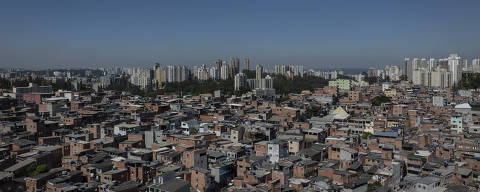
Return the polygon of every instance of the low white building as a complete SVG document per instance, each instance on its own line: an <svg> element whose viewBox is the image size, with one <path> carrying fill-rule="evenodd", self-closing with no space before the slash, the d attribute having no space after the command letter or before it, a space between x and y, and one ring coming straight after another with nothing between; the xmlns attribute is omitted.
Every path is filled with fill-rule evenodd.
<svg viewBox="0 0 480 192"><path fill-rule="evenodd" d="M432 99L432 105L438 107L443 107L445 102L444 103L444 98L441 96L433 96Z"/></svg>
<svg viewBox="0 0 480 192"><path fill-rule="evenodd" d="M127 135L133 133L138 133L140 130L140 126L135 124L122 123L114 126L114 134L117 135Z"/></svg>
<svg viewBox="0 0 480 192"><path fill-rule="evenodd" d="M455 106L455 112L460 113L470 113L472 108L468 103L462 103L464 104L459 104Z"/></svg>
<svg viewBox="0 0 480 192"><path fill-rule="evenodd" d="M274 141L276 142L270 142L268 145L268 149L267 154L271 163L278 163L280 159L281 159L287 156L288 154L288 143L284 142L280 142Z"/></svg>
<svg viewBox="0 0 480 192"><path fill-rule="evenodd" d="M440 186L441 181L440 178L435 177L431 176L426 176L428 177L425 177L415 181L415 184L412 186L411 191L414 192L429 192L433 191Z"/></svg>

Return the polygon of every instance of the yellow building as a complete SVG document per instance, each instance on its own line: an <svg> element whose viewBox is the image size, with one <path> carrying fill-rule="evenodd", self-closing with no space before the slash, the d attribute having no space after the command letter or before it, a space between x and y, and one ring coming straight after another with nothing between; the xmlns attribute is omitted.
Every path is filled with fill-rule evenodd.
<svg viewBox="0 0 480 192"><path fill-rule="evenodd" d="M396 128L400 126L400 122L395 120L387 120L387 128Z"/></svg>
<svg viewBox="0 0 480 192"><path fill-rule="evenodd" d="M334 115L338 114L349 115L343 108L339 106L340 107L338 107L330 114L334 114Z"/></svg>
<svg viewBox="0 0 480 192"><path fill-rule="evenodd" d="M389 90L385 90L384 93L387 97L392 97L396 96L396 89L391 89Z"/></svg>

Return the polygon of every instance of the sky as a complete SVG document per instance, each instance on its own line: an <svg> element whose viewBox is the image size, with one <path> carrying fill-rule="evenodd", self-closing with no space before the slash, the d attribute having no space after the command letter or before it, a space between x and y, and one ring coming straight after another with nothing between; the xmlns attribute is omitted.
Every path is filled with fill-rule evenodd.
<svg viewBox="0 0 480 192"><path fill-rule="evenodd" d="M185 1L181 0L167 1L83 0L79 1L51 0L6 0L0 2L0 68L29 68L34 69L57 68L128 67L152 67L157 62L163 65L212 65L217 58L228 60L232 55L241 58L250 58L252 67L258 64L268 67L276 65L302 65L308 68L355 68L382 67L386 65L401 65L405 57L427 57L443 58L452 53L457 53L462 57L469 59L480 57L480 0L404 0L400 1L376 0L288 0L259 0L223 0L215 1L199 0Z"/></svg>

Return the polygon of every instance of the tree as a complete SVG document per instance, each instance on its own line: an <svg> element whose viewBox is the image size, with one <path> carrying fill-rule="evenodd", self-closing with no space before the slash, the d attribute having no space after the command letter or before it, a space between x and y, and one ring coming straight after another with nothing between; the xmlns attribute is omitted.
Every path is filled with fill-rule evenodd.
<svg viewBox="0 0 480 192"><path fill-rule="evenodd" d="M371 100L373 106L380 106L382 103L386 103L391 102L391 101L390 97L384 96L378 96Z"/></svg>
<svg viewBox="0 0 480 192"><path fill-rule="evenodd" d="M462 74L462 78L458 83L456 88L460 90L469 89L476 89L480 88L480 74L478 73L464 73Z"/></svg>
<svg viewBox="0 0 480 192"><path fill-rule="evenodd" d="M291 78L288 78L284 76L276 75L278 76L274 76L273 81L273 86L276 91L276 93L283 95L285 95L291 93L299 93L304 90L308 90L312 91L316 88L321 88L328 84L328 81L320 77L312 76L305 76L301 77L299 76Z"/></svg>
<svg viewBox="0 0 480 192"><path fill-rule="evenodd" d="M378 77L365 77L365 81L369 83L370 84L374 84L378 82Z"/></svg>
<svg viewBox="0 0 480 192"><path fill-rule="evenodd" d="M16 79L18 80L15 80L12 82L12 86L15 87L25 87L29 85L29 81L26 79L20 80Z"/></svg>
<svg viewBox="0 0 480 192"><path fill-rule="evenodd" d="M35 176L41 173L43 173L47 171L47 166L46 164L42 164L35 167L35 165L34 164L30 165L27 169L28 172L29 170L29 176Z"/></svg>
<svg viewBox="0 0 480 192"><path fill-rule="evenodd" d="M123 91L127 91L134 95L139 95L144 96L145 94L145 92L144 91L140 89L140 87L133 84L128 81L128 78L122 78L119 82L111 84L108 88L107 86L107 90Z"/></svg>
<svg viewBox="0 0 480 192"><path fill-rule="evenodd" d="M52 85L54 91L60 90L72 90L73 88L71 81L72 80L65 80L67 81L60 80L56 80L54 83L53 81L42 78L38 78L30 79L32 78L27 78L20 80L19 79L11 80L3 78L0 78L0 89L10 89L13 87L25 87L29 85L29 83L34 83L42 86L51 85Z"/></svg>
<svg viewBox="0 0 480 192"><path fill-rule="evenodd" d="M47 171L47 165L46 164L42 164L37 166L35 171L39 173L43 173Z"/></svg>
<svg viewBox="0 0 480 192"><path fill-rule="evenodd" d="M372 134L368 132L364 132L361 137L361 138L367 140L365 139L369 139L367 138Z"/></svg>
<svg viewBox="0 0 480 192"><path fill-rule="evenodd" d="M226 95L235 95L239 96L252 90L250 87L240 87L240 90L234 91L234 79L230 78L226 80L215 80L211 79L207 80L188 80L181 82L166 82L163 89L154 89L148 86L145 90L141 90L139 87L131 84L126 77L125 79L111 85L106 90L126 91L130 91L132 94L153 97L159 94L171 94L184 95L186 94L195 95L207 93L212 93L217 90L221 90ZM273 85L276 93L284 95L291 93L299 93L304 90L311 90L325 86L329 82L322 78L313 76L295 77L290 79L283 76L275 76L273 79ZM255 71L248 71L244 70L248 77L253 76L254 79Z"/></svg>
<svg viewBox="0 0 480 192"><path fill-rule="evenodd" d="M279 104L289 100L291 98L289 96L286 96L278 98L277 97L276 102Z"/></svg>
<svg viewBox="0 0 480 192"><path fill-rule="evenodd" d="M306 110L305 114L309 119L315 116L321 116L323 111L322 108L323 107L317 106L311 106L313 107L308 107Z"/></svg>
<svg viewBox="0 0 480 192"><path fill-rule="evenodd" d="M0 89L10 89L12 88L11 83L8 79L2 78L0 78Z"/></svg>

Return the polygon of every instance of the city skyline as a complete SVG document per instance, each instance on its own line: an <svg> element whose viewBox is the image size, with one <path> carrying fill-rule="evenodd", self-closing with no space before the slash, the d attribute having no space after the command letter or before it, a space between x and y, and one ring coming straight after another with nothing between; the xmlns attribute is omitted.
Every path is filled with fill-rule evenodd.
<svg viewBox="0 0 480 192"><path fill-rule="evenodd" d="M156 62L151 64L145 65L134 65L116 66L118 65L110 66L104 66L84 67L80 66L72 67L60 67L30 68L26 68L15 66L2 68L0 66L0 70L12 70L31 71L54 70L87 70L110 69L120 68L127 69L151 69L152 67L154 71L157 65L161 67L176 66L186 67L189 69L193 69L204 66L221 68L221 66L216 66L218 61L223 62L230 67L232 63L232 59L239 59L239 57L233 56L232 57L218 58L213 61L213 63L199 64L188 65L180 64L169 64L163 63L163 64ZM414 57L403 57L401 63L399 64L376 66L354 67L334 67L336 66L322 68L322 66L309 66L290 64L274 64L268 65L256 64L252 66L255 67L259 65L263 67L270 72L275 73L277 67L282 66L299 66L304 67L305 70L318 70L322 71L345 70L350 71L351 74L363 72L366 72L370 69L381 69L387 67L395 66L405 70L405 60L409 60L411 59L429 63L433 61L436 62L443 60L448 60L448 56L444 56L437 57L422 56ZM480 56L468 58L464 57L461 58L466 66L472 67L472 65L479 65L480 61ZM250 58L243 58L236 64L240 71L239 72L245 70L247 65L250 66L251 62ZM447 55L460 55L457 53L451 53ZM249 70L256 70L253 68L249 67ZM248 61L248 65L244 64Z"/></svg>
<svg viewBox="0 0 480 192"><path fill-rule="evenodd" d="M444 0L365 1L351 0L340 1L318 0L288 1L284 0L238 1L212 0L203 1L103 0L62 1L58 0L28 1L0 1L0 183L0 191L27 192L47 191L90 192L311 192L315 191L376 192L480 192L480 65L480 44L478 18L479 0L450 1Z"/></svg>
<svg viewBox="0 0 480 192"><path fill-rule="evenodd" d="M92 1L72 2L49 1L35 2L2 2L0 9L0 24L4 30L0 40L0 68L29 68L36 69L59 68L136 67L148 67L157 62L166 65L183 65L190 66L214 63L217 58L249 58L251 67L259 64L270 69L275 65L302 65L308 68L355 68L382 67L386 65L402 65L403 57L418 57L425 56L437 58L453 53L458 53L466 58L476 58L480 49L480 40L474 34L480 27L475 24L478 1L464 1L454 4L448 1L413 1L391 2L377 1L367 4L359 2L315 2L309 1L301 3L278 1L261 1L223 2L219 1L199 2L156 2L146 1L140 5L129 1L106 1L101 3ZM442 14L447 12L456 14Z"/></svg>

